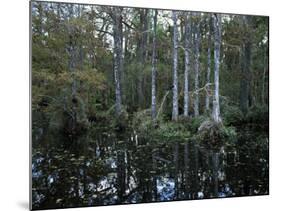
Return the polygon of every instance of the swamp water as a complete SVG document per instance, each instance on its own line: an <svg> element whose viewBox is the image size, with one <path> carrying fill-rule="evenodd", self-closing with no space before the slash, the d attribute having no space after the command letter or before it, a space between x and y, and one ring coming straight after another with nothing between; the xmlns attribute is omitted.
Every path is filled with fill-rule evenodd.
<svg viewBox="0 0 281 211"><path fill-rule="evenodd" d="M56 208L118 204L180 200L201 199L223 197L258 195L268 194L268 144L261 146L254 140L244 140L248 137L243 135L240 141L232 146L224 147L216 151L204 148L194 141L171 140L167 141L156 141L143 139L134 134L119 135L103 133L93 138L87 137L86 143L84 147L77 146L73 148L54 146L34 147L32 159L32 195L33 209Z"/></svg>

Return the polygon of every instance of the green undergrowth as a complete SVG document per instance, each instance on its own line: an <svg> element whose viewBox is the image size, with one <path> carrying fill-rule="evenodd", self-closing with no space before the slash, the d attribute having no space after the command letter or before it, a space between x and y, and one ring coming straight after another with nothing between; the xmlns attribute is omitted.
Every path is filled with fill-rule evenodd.
<svg viewBox="0 0 281 211"><path fill-rule="evenodd" d="M185 141L192 140L205 145L209 147L218 147L226 143L235 143L237 134L235 128L231 126L225 126L222 124L217 124L212 121L208 116L204 115L192 118L185 118L181 116L179 117L178 121L168 121L160 117L155 121L151 121L150 110L145 110L135 114L133 118L132 124L133 128L141 137L148 138L153 141Z"/></svg>
<svg viewBox="0 0 281 211"><path fill-rule="evenodd" d="M195 137L199 143L209 148L219 149L220 148L225 145L234 145L237 141L237 132L235 127L231 126L225 126L222 122L218 123L215 122L209 119L207 119L202 123L198 129L198 132L194 135L194 139Z"/></svg>
<svg viewBox="0 0 281 211"><path fill-rule="evenodd" d="M138 111L131 115L127 113L124 107L119 118L115 118L115 109L113 108L103 113L101 111L96 117L103 122L93 126L94 128L98 126L100 127L103 125L105 132L109 131L118 133L127 132L134 132L140 137L150 140L150 142L170 142L175 141L179 142L193 141L207 148L218 149L223 146L232 146L236 145L242 129L247 127L250 130L258 130L263 127L266 128L266 123L268 120L268 112L265 108L255 107L250 108L248 114L244 116L237 106L228 106L223 108L221 115L223 120L219 123L215 123L210 116L205 114L197 117L191 117L187 118L180 115L177 121L172 121L167 118L167 116L161 115L157 116L156 120L153 121L151 117L151 110L149 109ZM113 118L108 118L110 116Z"/></svg>

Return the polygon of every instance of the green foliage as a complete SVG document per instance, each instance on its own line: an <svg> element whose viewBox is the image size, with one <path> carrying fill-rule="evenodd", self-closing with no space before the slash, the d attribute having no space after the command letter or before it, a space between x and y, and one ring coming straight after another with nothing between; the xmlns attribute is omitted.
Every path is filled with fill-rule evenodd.
<svg viewBox="0 0 281 211"><path fill-rule="evenodd" d="M243 120L243 114L238 106L231 105L227 105L222 108L222 112L221 113L224 124L225 125L235 125L240 124Z"/></svg>
<svg viewBox="0 0 281 211"><path fill-rule="evenodd" d="M192 133L197 133L198 131L198 129L200 126L208 117L201 115L200 116L192 118L188 121L190 122L189 124L189 128Z"/></svg>
<svg viewBox="0 0 281 211"><path fill-rule="evenodd" d="M224 126L220 128L220 131L222 139L228 143L233 144L237 141L237 132L235 127L230 126L226 127L228 126Z"/></svg>
<svg viewBox="0 0 281 211"><path fill-rule="evenodd" d="M175 122L166 122L159 124L159 125L153 132L153 136L154 134L156 138L166 140L173 140L184 141L188 139L191 135L190 131L186 128L184 124L179 123Z"/></svg>

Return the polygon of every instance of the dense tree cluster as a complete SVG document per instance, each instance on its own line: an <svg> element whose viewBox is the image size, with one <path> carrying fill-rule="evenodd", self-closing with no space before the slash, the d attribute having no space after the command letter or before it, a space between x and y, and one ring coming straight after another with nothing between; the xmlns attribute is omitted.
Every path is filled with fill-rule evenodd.
<svg viewBox="0 0 281 211"><path fill-rule="evenodd" d="M32 2L32 101L34 134L39 137L45 134L49 130L66 130L70 138L76 136L77 128L87 130L90 124L111 120L120 122L125 119L131 119L136 113L147 111L154 122L160 117L166 121L177 120L182 116L187 119L203 115L212 117L213 121L218 123L224 120L224 113L228 112L229 108L236 108L246 116L251 107L268 107L268 17L237 15L161 10L153 9L131 8L39 2Z"/></svg>

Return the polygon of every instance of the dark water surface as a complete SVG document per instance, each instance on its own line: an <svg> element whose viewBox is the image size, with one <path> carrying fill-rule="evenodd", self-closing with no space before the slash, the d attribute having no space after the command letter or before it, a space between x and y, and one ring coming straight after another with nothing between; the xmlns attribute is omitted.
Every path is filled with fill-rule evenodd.
<svg viewBox="0 0 281 211"><path fill-rule="evenodd" d="M32 187L33 209L55 208L133 203L212 198L268 194L268 144L261 145L250 136L243 134L236 144L232 146L223 146L220 150L214 151L201 146L195 141L170 140L165 142L142 139L134 133L120 135L103 133L93 138L87 136L82 148L78 144L73 147L55 146L34 147L32 159Z"/></svg>

